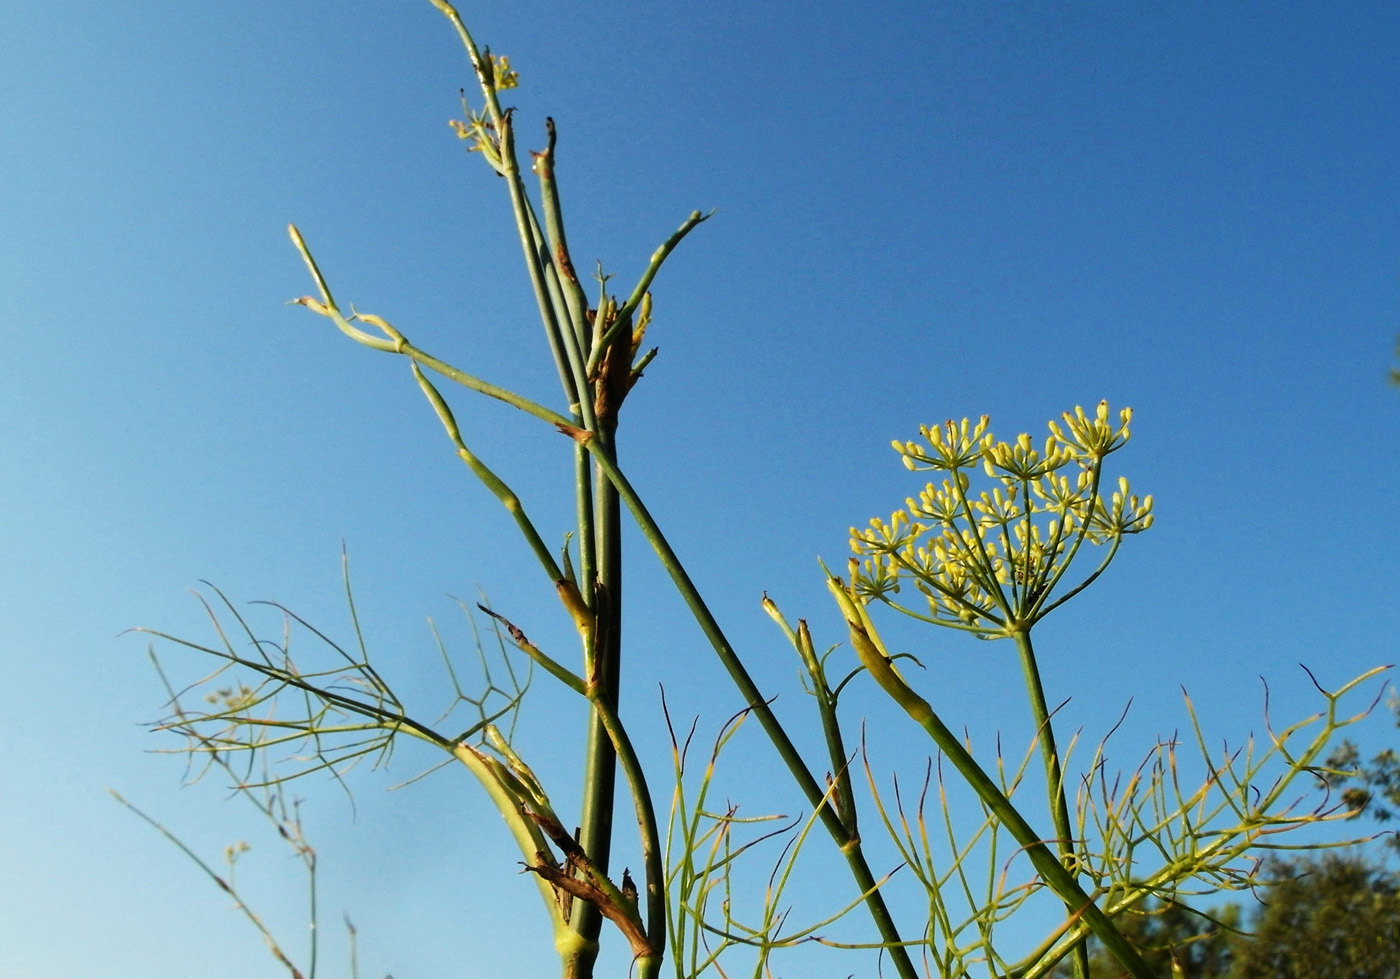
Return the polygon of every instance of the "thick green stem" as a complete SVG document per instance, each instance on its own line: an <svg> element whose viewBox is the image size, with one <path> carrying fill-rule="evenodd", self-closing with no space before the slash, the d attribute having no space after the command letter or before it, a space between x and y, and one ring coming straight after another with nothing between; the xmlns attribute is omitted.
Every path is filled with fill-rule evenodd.
<svg viewBox="0 0 1400 979"><path fill-rule="evenodd" d="M604 712L616 713L618 704L621 638L621 600L622 578L621 525L617 491L604 477L593 482L596 577L591 605L595 617L592 656L585 673L592 696L599 706L590 719L587 740L580 837L579 842L601 873L608 873L613 823L617 756L604 719ZM597 941L602 919L594 907L580 902L570 925L590 946ZM611 457L612 445L609 437L606 452Z"/></svg>
<svg viewBox="0 0 1400 979"><path fill-rule="evenodd" d="M1055 842L1066 865L1071 866L1075 859L1075 840L1069 814L1061 764L1057 749L1051 718L1030 636L1027 630L1014 633L1034 721L1037 726L1037 736L1047 780L1047 792L1057 838Z"/></svg>
<svg viewBox="0 0 1400 979"><path fill-rule="evenodd" d="M659 831L653 802L643 768L630 739L615 710L598 701L597 714L608 735L619 760L633 799L644 863L645 911L646 934L653 950L653 957L659 965L664 955L666 940L665 872Z"/></svg>

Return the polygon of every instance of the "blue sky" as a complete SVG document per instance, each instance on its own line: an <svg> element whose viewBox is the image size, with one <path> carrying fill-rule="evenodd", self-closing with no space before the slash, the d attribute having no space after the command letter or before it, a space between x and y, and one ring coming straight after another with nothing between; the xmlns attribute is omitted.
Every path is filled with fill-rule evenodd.
<svg viewBox="0 0 1400 979"><path fill-rule="evenodd" d="M1263 677L1277 718L1294 720L1319 706L1299 662L1331 686L1398 656L1400 545L1392 488L1400 477L1400 392L1384 383L1400 324L1399 10L1386 4L1086 4L718 3L502 4L461 8L480 39L513 60L521 144L536 147L552 114L574 260L603 265L628 287L657 243L693 208L717 211L678 251L655 286L658 358L630 400L619 438L627 468L780 710L804 710L790 657L757 605L765 590L830 643L840 639L815 558L844 560L847 527L891 510L919 487L887 446L927 423L986 412L1005 437L1102 398L1136 409L1134 439L1115 461L1157 504L1157 526L1129 544L1108 577L1049 623L1039 645L1052 702L1073 695L1063 723L1098 738L1132 698L1123 763L1184 723L1182 684L1216 739L1259 730ZM255 844L242 873L265 916L294 942L303 914L296 871L246 808L211 783L181 790L180 766L140 724L159 715L161 694L132 625L207 636L191 587L208 578L238 602L274 598L344 637L339 551L348 548L361 616L381 666L436 714L440 673L426 617L461 649L471 637L450 599L484 591L533 635L564 639L566 625L499 508L456 461L401 362L356 347L288 299L312 290L284 228L296 221L342 299L388 318L420 345L478 374L558 402L500 185L446 126L471 75L449 26L423 1L115 5L77 1L0 7L0 320L7 342L0 363L0 661L6 665L5 793L0 805L0 972L25 978L278 975L256 937L184 858L105 795L116 787L209 855L241 837ZM553 969L499 822L472 783L454 774L386 794L432 760L405 750L387 773L357 772L355 813L331 785L303 783L309 832L322 854L328 974L344 974L336 922L347 909L361 928L362 974L511 976ZM739 705L654 564L634 546L627 711L665 759L656 688L712 729ZM1024 744L1019 681L1009 652L946 635L909 634L951 724ZM569 515L550 492L568 473L561 438L491 405L457 400L465 431L557 537ZM537 683L521 738L562 787L578 754L576 705ZM790 808L755 737L731 791L747 805ZM1386 717L1365 726L1368 747L1395 742ZM169 652L171 667L192 678L202 665Z"/></svg>

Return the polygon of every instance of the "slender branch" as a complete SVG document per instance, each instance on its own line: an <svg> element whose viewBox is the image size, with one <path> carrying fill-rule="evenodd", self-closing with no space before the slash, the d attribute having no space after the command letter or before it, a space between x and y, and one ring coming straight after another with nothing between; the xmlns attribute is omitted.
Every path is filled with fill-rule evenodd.
<svg viewBox="0 0 1400 979"><path fill-rule="evenodd" d="M825 794L735 652L651 514L615 462L597 447L591 432L565 431L586 446L632 515L670 577L746 703L753 712L810 805L819 810L821 821L843 854L861 892L868 894L867 907L884 941L890 946L890 954L901 979L918 979L918 973L910 959L861 848L860 841L850 833L832 808L824 804Z"/></svg>
<svg viewBox="0 0 1400 979"><path fill-rule="evenodd" d="M553 263L558 274L577 350L586 354L590 333L587 317L588 303L579 281L569 250L564 228L558 185L555 172L557 132L553 118L546 118L547 149L535 155L535 169L539 177L546 227Z"/></svg>
<svg viewBox="0 0 1400 979"><path fill-rule="evenodd" d="M587 685L584 680L567 669L530 642L523 631L503 616L482 604L478 603L477 608L503 625L518 648L571 690L583 697L588 697Z"/></svg>
<svg viewBox="0 0 1400 979"><path fill-rule="evenodd" d="M216 872L186 844L162 824L131 803L114 790L108 789L115 800L155 829L199 867L219 888L232 897L237 908L259 932L273 955L289 972L293 979L303 979L303 974L285 955L273 936L258 916L238 895L231 884Z"/></svg>
<svg viewBox="0 0 1400 979"><path fill-rule="evenodd" d="M415 361L410 364L415 378L443 425L459 456L486 487L501 503L516 522L521 533L552 582L557 583L565 579L563 572L555 561L552 553L530 520L519 498L509 486L502 480L465 445L453 414L441 395L426 377Z"/></svg>
<svg viewBox="0 0 1400 979"><path fill-rule="evenodd" d="M633 314L637 309L664 261L688 234L712 215L694 211L665 241L652 255L647 267L628 300L616 313L608 330L592 349L588 364L588 374L596 371L612 341L625 329L630 329Z"/></svg>
<svg viewBox="0 0 1400 979"><path fill-rule="evenodd" d="M311 268L321 290L324 302L307 297L301 297L292 301L332 320L342 332L363 345L382 352L395 353L409 357L415 362L469 389L505 403L552 425L558 426L573 424L571 419L522 396L476 377L422 351L406 340L403 335L381 318L367 314L354 314L354 318L374 325L385 333L386 337L377 337L355 327L330 300L330 294L301 235L294 225L289 225L289 234L302 257Z"/></svg>
<svg viewBox="0 0 1400 979"><path fill-rule="evenodd" d="M1124 938L1016 808L937 715L929 703L913 691L896 672L888 655L880 648L867 616L840 579L832 577L827 583L846 617L857 656L875 680L930 736L970 786L1024 849L1032 864L1053 891L1072 909L1071 918L1082 918L1094 934L1135 979L1157 979L1132 945Z"/></svg>

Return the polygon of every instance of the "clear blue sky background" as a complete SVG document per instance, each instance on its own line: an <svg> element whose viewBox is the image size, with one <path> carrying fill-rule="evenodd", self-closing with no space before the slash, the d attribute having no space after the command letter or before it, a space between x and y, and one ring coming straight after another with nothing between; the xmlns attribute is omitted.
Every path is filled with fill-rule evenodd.
<svg viewBox="0 0 1400 979"><path fill-rule="evenodd" d="M764 589L828 641L840 639L814 558L844 560L846 527L891 510L918 487L887 446L925 423L986 412L1008 437L1100 397L1136 408L1135 435L1118 466L1157 501L1158 526L1129 544L1108 578L1049 622L1040 645L1052 701L1073 695L1063 722L1096 740L1133 698L1117 761L1125 765L1184 722L1179 685L1186 685L1214 739L1261 731L1262 676L1283 721L1319 706L1300 661L1331 686L1398 655L1400 392L1384 383L1400 324L1400 9L1388 4L1278 4L546 3L466 4L477 37L513 58L521 144L539 146L546 113L560 122L559 169L577 262L603 261L627 288L656 244L693 208L719 210L675 256L656 286L658 359L634 394L620 438L632 475L781 711L802 716L794 662L757 605ZM297 221L343 300L389 318L425 349L541 399L559 400L498 183L447 129L470 72L447 22L414 0L0 5L0 413L0 660L4 665L0 823L0 973L25 979L279 976L251 931L181 855L106 796L115 786L210 856L240 837L255 845L242 874L258 907L296 949L303 912L297 871L249 810L211 783L181 790L178 760L145 752L172 744L139 725L161 714L161 693L131 625L208 636L191 588L209 578L239 602L274 597L345 638L339 555L348 546L361 614L381 668L434 717L440 671L425 618L465 652L471 636L448 597L485 591L533 635L567 649L557 606L496 505L456 461L401 362L356 347L288 299L311 290L283 228ZM356 917L365 977L542 975L555 969L499 820L465 774L385 793L432 760L405 750L386 773L356 773L357 813L323 780L299 786L323 867L326 975L346 975L337 919ZM624 705L664 767L656 683L665 681L675 711L711 730L739 704L648 556L637 549L629 586L630 683ZM996 728L1024 745L1019 680L1008 650L947 635L909 634L927 665L930 698L987 746ZM463 427L557 537L568 516L549 494L568 471L563 440L489 404L458 400ZM522 743L567 800L580 713L541 681L522 721ZM730 793L753 810L796 807L754 737ZM1365 729L1369 749L1396 741L1387 717ZM192 678L203 665L168 652L172 670Z"/></svg>

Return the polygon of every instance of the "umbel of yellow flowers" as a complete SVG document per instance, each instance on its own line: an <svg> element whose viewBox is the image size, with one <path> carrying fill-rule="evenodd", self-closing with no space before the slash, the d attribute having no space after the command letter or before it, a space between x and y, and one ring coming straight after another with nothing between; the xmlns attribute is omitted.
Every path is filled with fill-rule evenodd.
<svg viewBox="0 0 1400 979"><path fill-rule="evenodd" d="M1000 441L988 430L989 417L920 428L920 440L891 443L910 471L944 473L940 482L930 482L887 520L872 519L867 529L851 528L853 586L861 599L877 599L923 620L996 638L1023 631L1092 582L1107 567L1123 538L1152 526L1152 497L1132 494L1127 479L1119 476L1112 494L1103 495L1104 461L1128 441L1132 409L1122 408L1113 421L1106 400L1090 415L1081 406L1048 423L1049 433L1039 450L1026 432L1011 442ZM1085 542L1101 550L1097 568L1070 587L1063 579ZM895 598L909 584L924 596L925 609L905 604ZM974 488L974 475L987 486Z"/></svg>

